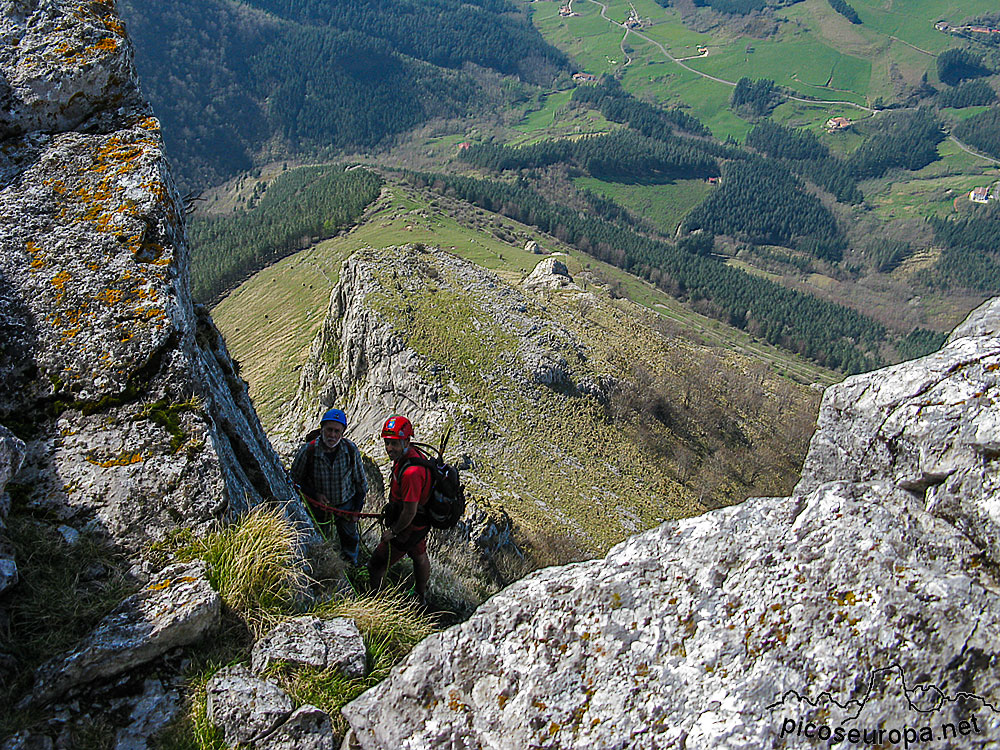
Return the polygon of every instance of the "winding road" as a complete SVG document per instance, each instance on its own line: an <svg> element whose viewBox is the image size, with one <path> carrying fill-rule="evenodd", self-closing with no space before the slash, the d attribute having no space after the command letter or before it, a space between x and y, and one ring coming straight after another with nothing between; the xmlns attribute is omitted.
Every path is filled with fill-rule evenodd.
<svg viewBox="0 0 1000 750"><path fill-rule="evenodd" d="M671 55L661 43L638 31L629 28L624 24L611 19L607 15L607 6L598 0L587 0L601 8L601 17L610 23L625 30L625 36L622 40L622 46L628 33L632 33L653 45L670 61L688 71L707 79L733 87L737 86L735 82L716 77L686 65L682 60ZM823 100L803 98L790 95L784 95L789 100L810 104L845 105L853 107L874 115L876 110L853 102L840 100Z"/></svg>

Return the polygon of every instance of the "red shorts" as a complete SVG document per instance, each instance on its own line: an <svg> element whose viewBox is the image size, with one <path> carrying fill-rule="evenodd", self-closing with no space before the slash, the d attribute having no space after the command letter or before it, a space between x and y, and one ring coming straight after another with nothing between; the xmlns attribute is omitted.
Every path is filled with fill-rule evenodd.
<svg viewBox="0 0 1000 750"><path fill-rule="evenodd" d="M390 566L399 561L403 556L408 555L412 558L426 553L426 539L430 527L415 527L411 526L398 536L391 539L389 543L391 550L389 561Z"/></svg>

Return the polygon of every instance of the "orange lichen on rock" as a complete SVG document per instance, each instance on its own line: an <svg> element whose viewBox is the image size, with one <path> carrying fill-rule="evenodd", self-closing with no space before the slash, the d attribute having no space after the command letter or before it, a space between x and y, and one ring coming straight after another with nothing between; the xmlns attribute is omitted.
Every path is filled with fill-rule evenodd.
<svg viewBox="0 0 1000 750"><path fill-rule="evenodd" d="M47 263L42 250L33 241L28 241L26 244L26 249L31 259L29 262L29 266L33 271L37 271L45 267Z"/></svg>
<svg viewBox="0 0 1000 750"><path fill-rule="evenodd" d="M56 301L61 302L65 295L66 291L66 285L72 280L72 276L67 270L62 270L54 276L51 283L57 289Z"/></svg>
<svg viewBox="0 0 1000 750"><path fill-rule="evenodd" d="M126 466L142 462L146 457L140 452L124 452L113 458L101 460L89 454L85 455L85 460L94 465L106 468L118 466Z"/></svg>

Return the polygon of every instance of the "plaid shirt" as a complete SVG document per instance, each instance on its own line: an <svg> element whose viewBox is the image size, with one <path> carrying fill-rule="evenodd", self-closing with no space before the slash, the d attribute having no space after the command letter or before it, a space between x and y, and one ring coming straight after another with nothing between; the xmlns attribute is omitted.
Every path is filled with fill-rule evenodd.
<svg viewBox="0 0 1000 750"><path fill-rule="evenodd" d="M320 494L325 495L331 506L358 511L368 490L367 479L362 465L360 449L344 437L332 452L327 451L322 444L321 439L317 438L313 448L312 477L305 476L308 464L309 442L300 449L293 462L291 469L292 478L300 485L307 494L313 493L316 500ZM357 508L343 506L350 506L356 497L359 501Z"/></svg>

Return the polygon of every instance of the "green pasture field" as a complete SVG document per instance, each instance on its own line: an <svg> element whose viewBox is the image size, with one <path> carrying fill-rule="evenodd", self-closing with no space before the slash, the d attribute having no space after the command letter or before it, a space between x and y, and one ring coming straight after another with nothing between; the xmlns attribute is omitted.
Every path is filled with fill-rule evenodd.
<svg viewBox="0 0 1000 750"><path fill-rule="evenodd" d="M805 96L869 106L877 97L892 103L900 93L900 86L916 86L924 74L936 82L936 54L962 42L933 28L933 23L941 18L955 23L970 15L995 10L994 0L858 0L855 6L865 23L855 26L831 9L827 0L808 0L777 10L774 16L781 20L778 34L765 40L734 34L722 25L701 33L686 28L677 9L661 7L652 0L637 0L636 9L654 23L640 33L662 44L675 57L692 57L700 44L710 48L709 56L684 61L689 67L732 83L742 77L769 78ZM634 51L632 64L624 68L623 85L634 94L666 104L684 104L720 138L731 136L741 139L751 126L727 110L732 87L694 74L665 59L664 53L632 32L626 42ZM557 17L558 3L532 3L532 20L548 40L565 50L587 71L598 74L620 68L622 29L600 17L600 7L586 0L577 0L572 7L582 17L565 19ZM802 109L776 118L783 121L802 120L813 114L812 127L819 127L832 115L857 119L862 112L855 107L832 104L825 109ZM628 14L629 2L615 0L609 4L608 17L621 22Z"/></svg>
<svg viewBox="0 0 1000 750"><path fill-rule="evenodd" d="M527 113L523 119L514 127L515 132L524 134L510 139L507 144L517 146L530 144L544 139L606 133L625 126L607 120L598 111L585 107L575 107L570 104L573 89L565 91L558 91L545 95L541 108Z"/></svg>
<svg viewBox="0 0 1000 750"><path fill-rule="evenodd" d="M955 213L956 202L959 206L968 200L968 194L974 187L992 184L998 177L997 169L981 159L963 151L949 139L939 145L940 160L901 179L865 184L878 186L876 191L865 190L866 202L874 206L875 213L885 220L905 218L924 217L932 215L943 216Z"/></svg>
<svg viewBox="0 0 1000 750"><path fill-rule="evenodd" d="M713 189L705 180L700 179L678 180L672 183L644 185L607 182L590 177L580 177L573 181L577 186L605 196L625 207L637 215L648 220L664 235L670 237L674 236L678 225L689 212L704 201Z"/></svg>
<svg viewBox="0 0 1000 750"><path fill-rule="evenodd" d="M534 24L548 41L569 54L582 71L598 75L615 71L624 62L620 44L624 34L600 17L600 7L577 0L573 10L581 13L579 17L562 18L558 14L558 3L539 2L531 5Z"/></svg>
<svg viewBox="0 0 1000 750"><path fill-rule="evenodd" d="M935 53L939 53L950 47L959 46L959 39L938 31L932 26L939 19L955 24L968 17L997 11L996 0L852 0L851 4L858 13L864 25L884 35L897 37L908 43Z"/></svg>
<svg viewBox="0 0 1000 750"><path fill-rule="evenodd" d="M811 36L802 35L797 38L777 41L748 41L744 39L733 41L717 52L706 57L688 61L688 65L698 70L723 79L735 81L742 77L757 79L766 78L808 96L838 101L851 101L863 105L871 76L871 66L868 61L842 54ZM746 52L748 44L753 50Z"/></svg>

